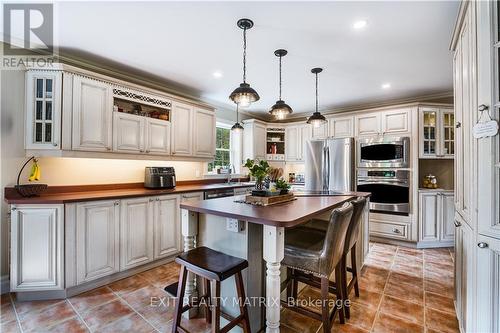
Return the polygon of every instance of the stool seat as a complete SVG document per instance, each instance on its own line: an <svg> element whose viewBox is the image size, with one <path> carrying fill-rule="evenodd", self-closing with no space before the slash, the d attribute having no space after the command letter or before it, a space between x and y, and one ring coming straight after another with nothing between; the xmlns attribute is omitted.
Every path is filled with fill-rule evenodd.
<svg viewBox="0 0 500 333"><path fill-rule="evenodd" d="M248 267L248 263L246 260L228 255L214 250L207 247L198 247L181 254L176 258L176 262L187 267L191 271L197 275L200 275L211 280L223 281L224 280L238 272Z"/></svg>
<svg viewBox="0 0 500 333"><path fill-rule="evenodd" d="M301 226L288 230L285 234L285 255L282 263L287 266L307 270L307 271L320 272L320 261L326 235L326 231Z"/></svg>

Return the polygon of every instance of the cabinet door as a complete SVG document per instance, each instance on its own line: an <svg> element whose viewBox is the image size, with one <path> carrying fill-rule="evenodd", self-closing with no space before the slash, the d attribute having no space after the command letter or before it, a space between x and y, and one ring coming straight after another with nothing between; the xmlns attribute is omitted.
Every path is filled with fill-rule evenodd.
<svg viewBox="0 0 500 333"><path fill-rule="evenodd" d="M216 121L215 112L207 110L195 109L194 114L194 156L201 157L208 157L212 158L215 157L215 149L216 145L215 141L216 129Z"/></svg>
<svg viewBox="0 0 500 333"><path fill-rule="evenodd" d="M64 258L64 236L63 205L37 205L31 206L25 205L11 207L11 248L10 291L17 291L63 290L64 286L63 262Z"/></svg>
<svg viewBox="0 0 500 333"><path fill-rule="evenodd" d="M364 114L355 116L355 126L356 136L366 136L377 135L381 134L380 113L370 113L368 114Z"/></svg>
<svg viewBox="0 0 500 333"><path fill-rule="evenodd" d="M263 125L259 124L255 124L254 127L254 145L255 158L260 160L264 160L266 157L266 127Z"/></svg>
<svg viewBox="0 0 500 333"><path fill-rule="evenodd" d="M145 118L140 116L133 115L121 112L114 112L113 123L114 123L113 140L113 151L129 153L143 153L145 150L144 146L145 146L144 140L145 136Z"/></svg>
<svg viewBox="0 0 500 333"><path fill-rule="evenodd" d="M119 271L119 222L120 218L119 205L119 201L94 201L96 202L81 203L77 204L76 211L76 252L77 284L79 284L97 279Z"/></svg>
<svg viewBox="0 0 500 333"><path fill-rule="evenodd" d="M457 316L461 330L461 332L472 332L472 321L474 310L474 298L476 294L474 286L475 265L474 261L475 253L477 247L474 241L474 237L472 229L460 218L456 222L461 225L456 229L455 262L455 279Z"/></svg>
<svg viewBox="0 0 500 333"><path fill-rule="evenodd" d="M73 150L96 151L107 151L112 149L112 91L110 85L103 82L78 76L74 76L73 87L73 125L72 146Z"/></svg>
<svg viewBox="0 0 500 333"><path fill-rule="evenodd" d="M180 218L180 197L177 195L168 195L155 198L154 211L154 259L158 259L164 257L177 253L181 251L181 241Z"/></svg>
<svg viewBox="0 0 500 333"><path fill-rule="evenodd" d="M312 138L317 139L323 139L328 137L328 122L321 125L318 127L316 127L312 126Z"/></svg>
<svg viewBox="0 0 500 333"><path fill-rule="evenodd" d="M303 124L305 125L300 126L300 140L298 143L298 149L299 159L300 161L304 161L304 157L305 147L306 142L312 139L312 126L308 124Z"/></svg>
<svg viewBox="0 0 500 333"><path fill-rule="evenodd" d="M143 197L133 199L121 200L120 236L120 270L125 270L143 264L147 263L153 260L153 206L154 198L150 197Z"/></svg>
<svg viewBox="0 0 500 333"><path fill-rule="evenodd" d="M285 157L286 161L294 162L299 160L299 146L300 146L299 142L301 141L300 136L300 126L293 126L285 128Z"/></svg>
<svg viewBox="0 0 500 333"><path fill-rule="evenodd" d="M382 134L393 134L406 133L410 131L409 116L409 112L406 108L402 110L395 110L387 111L383 112L381 116L382 126Z"/></svg>
<svg viewBox="0 0 500 333"><path fill-rule="evenodd" d="M441 235L440 237L441 241L454 241L454 234L455 230L454 219L455 210L453 193L442 192L440 196L441 204L440 221L441 219Z"/></svg>
<svg viewBox="0 0 500 333"><path fill-rule="evenodd" d="M171 138L172 146L172 155L187 156L191 156L193 152L193 108L189 105L174 102L172 108L172 140Z"/></svg>
<svg viewBox="0 0 500 333"><path fill-rule="evenodd" d="M440 157L450 158L454 158L455 148L454 138L455 136L455 119L453 110L440 109L440 113L439 150Z"/></svg>
<svg viewBox="0 0 500 333"><path fill-rule="evenodd" d="M354 136L354 117L339 117L337 118L332 118L328 120L329 126L329 136L337 138L352 137Z"/></svg>
<svg viewBox="0 0 500 333"><path fill-rule="evenodd" d="M425 108L420 110L419 117L419 130L421 131L420 136L419 144L420 150L420 158L436 158L438 154L438 139L437 141L438 133L438 126L439 110L437 109Z"/></svg>
<svg viewBox="0 0 500 333"><path fill-rule="evenodd" d="M420 211L419 215L420 233L420 241L439 241L439 236L438 221L439 217L438 213L439 209L439 196L437 192L425 193L427 192L420 192L419 195L419 207Z"/></svg>
<svg viewBox="0 0 500 333"><path fill-rule="evenodd" d="M162 120L152 119L148 118L146 121L146 153L166 155L170 155L170 149L171 127L170 122Z"/></svg>
<svg viewBox="0 0 500 333"><path fill-rule="evenodd" d="M61 135L61 121L62 79L62 73L54 71L28 71L26 74L26 116L25 149L60 149Z"/></svg>

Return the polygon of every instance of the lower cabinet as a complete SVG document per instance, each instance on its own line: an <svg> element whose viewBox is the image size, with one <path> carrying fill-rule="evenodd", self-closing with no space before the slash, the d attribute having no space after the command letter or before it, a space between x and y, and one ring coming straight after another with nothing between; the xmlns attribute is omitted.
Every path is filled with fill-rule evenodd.
<svg viewBox="0 0 500 333"><path fill-rule="evenodd" d="M435 246L452 246L454 241L454 197L452 191L441 191L423 190L419 192L419 242Z"/></svg>
<svg viewBox="0 0 500 333"><path fill-rule="evenodd" d="M105 201L95 201L76 204L75 235L76 251L76 284L87 282L118 272L120 268L119 263L120 219L119 200L109 200Z"/></svg>
<svg viewBox="0 0 500 333"><path fill-rule="evenodd" d="M162 258L176 253L181 251L180 209L180 197L177 195L168 195L155 198L153 211L154 227L154 259Z"/></svg>
<svg viewBox="0 0 500 333"><path fill-rule="evenodd" d="M64 288L64 271L63 267L64 253L64 222L63 215L64 209L63 205L20 205L11 207L11 256L10 291L21 291L60 290Z"/></svg>

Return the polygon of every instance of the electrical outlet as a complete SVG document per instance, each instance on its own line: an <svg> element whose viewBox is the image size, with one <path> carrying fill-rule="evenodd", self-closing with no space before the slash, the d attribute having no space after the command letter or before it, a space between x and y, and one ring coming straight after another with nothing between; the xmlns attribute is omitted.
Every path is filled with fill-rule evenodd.
<svg viewBox="0 0 500 333"><path fill-rule="evenodd" d="M229 218L227 218L226 221L226 230L229 231L237 233L241 231L242 231L242 222L238 221L240 220Z"/></svg>

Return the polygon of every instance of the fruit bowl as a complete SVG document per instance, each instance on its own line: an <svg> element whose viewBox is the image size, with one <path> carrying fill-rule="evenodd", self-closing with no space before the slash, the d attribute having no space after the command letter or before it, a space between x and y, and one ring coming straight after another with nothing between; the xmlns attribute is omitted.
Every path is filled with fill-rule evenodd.
<svg viewBox="0 0 500 333"><path fill-rule="evenodd" d="M14 187L21 196L26 197L31 197L40 195L43 192L47 189L48 185L46 184L25 184L23 185L15 185Z"/></svg>

